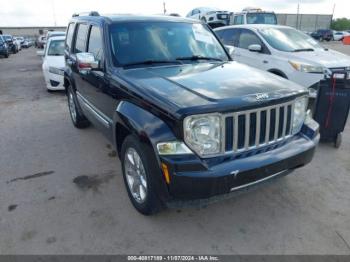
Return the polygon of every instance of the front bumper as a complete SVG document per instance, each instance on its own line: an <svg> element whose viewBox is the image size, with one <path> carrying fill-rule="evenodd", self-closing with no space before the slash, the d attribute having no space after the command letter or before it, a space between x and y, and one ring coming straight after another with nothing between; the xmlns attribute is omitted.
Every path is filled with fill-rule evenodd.
<svg viewBox="0 0 350 262"><path fill-rule="evenodd" d="M238 190L250 187L277 177L285 175L297 168L304 166L312 160L316 146L319 140L318 129L317 132L312 132L313 139L303 134L290 138L290 139L266 148L264 152L248 152L241 156L229 156L206 160L200 159L195 156L191 157L162 157L161 161L168 165L171 176L171 180L168 186L170 204L180 200L206 200L220 196L224 196ZM306 134L309 130L304 130Z"/></svg>

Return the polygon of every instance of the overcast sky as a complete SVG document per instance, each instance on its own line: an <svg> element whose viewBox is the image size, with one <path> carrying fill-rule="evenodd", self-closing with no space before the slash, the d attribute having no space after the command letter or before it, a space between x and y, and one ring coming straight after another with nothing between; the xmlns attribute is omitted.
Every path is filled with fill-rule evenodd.
<svg viewBox="0 0 350 262"><path fill-rule="evenodd" d="M67 25L70 18L73 13L95 10L101 13L127 13L150 14L159 14L163 12L163 0L0 0L0 26L40 26ZM165 0L167 11L177 13L184 16L192 9L196 7L203 6L216 7L220 9L231 11L239 11L248 6L259 7L277 12L288 13L296 13L298 2L300 2L300 13L325 14L331 14L335 3L335 17L346 17L350 18L350 0L250 0L239 1L234 0Z"/></svg>

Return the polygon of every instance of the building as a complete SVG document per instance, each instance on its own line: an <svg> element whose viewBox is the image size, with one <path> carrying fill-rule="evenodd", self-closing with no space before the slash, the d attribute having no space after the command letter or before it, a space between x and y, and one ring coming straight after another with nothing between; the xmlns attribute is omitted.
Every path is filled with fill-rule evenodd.
<svg viewBox="0 0 350 262"><path fill-rule="evenodd" d="M290 26L302 31L307 32L313 32L317 30L318 29L329 29L331 26L332 19L332 15L310 14L277 14L276 13L277 17L278 24Z"/></svg>
<svg viewBox="0 0 350 262"><path fill-rule="evenodd" d="M66 27L62 26L63 27L55 26L57 27L52 27L48 26L50 27L0 27L0 34L2 31L2 34L9 34L15 36L20 36L33 38L45 33L49 31L66 31Z"/></svg>

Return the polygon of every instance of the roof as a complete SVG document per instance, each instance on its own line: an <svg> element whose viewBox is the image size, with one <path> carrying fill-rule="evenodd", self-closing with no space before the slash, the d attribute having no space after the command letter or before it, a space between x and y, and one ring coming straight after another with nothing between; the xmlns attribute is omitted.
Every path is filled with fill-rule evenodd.
<svg viewBox="0 0 350 262"><path fill-rule="evenodd" d="M117 22L142 22L142 21L146 22L150 21L169 22L179 22L196 23L200 23L200 21L192 19L187 18L179 17L164 15L145 15L125 14L111 14L111 15L89 16L76 16L71 19L73 20L77 20L94 21L99 23L106 22L110 23Z"/></svg>
<svg viewBox="0 0 350 262"><path fill-rule="evenodd" d="M237 28L254 29L259 29L276 28L293 28L291 27L282 25L278 25L262 24L244 24L240 25L233 25L229 26L221 27L214 29L214 31L220 31L222 29L233 28Z"/></svg>
<svg viewBox="0 0 350 262"><path fill-rule="evenodd" d="M50 37L49 41L54 41L65 40L65 36L54 36Z"/></svg>

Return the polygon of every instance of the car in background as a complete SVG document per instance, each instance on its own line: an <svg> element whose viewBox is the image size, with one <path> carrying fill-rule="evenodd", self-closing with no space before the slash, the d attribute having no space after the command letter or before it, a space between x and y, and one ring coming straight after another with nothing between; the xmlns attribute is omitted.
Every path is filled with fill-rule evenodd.
<svg viewBox="0 0 350 262"><path fill-rule="evenodd" d="M46 36L42 35L40 35L37 39L35 43L37 48L42 49L43 49L46 43Z"/></svg>
<svg viewBox="0 0 350 262"><path fill-rule="evenodd" d="M53 36L48 40L46 48L42 51L37 51L37 54L43 56L43 61L42 68L46 84L47 89L48 91L61 90L65 89L63 85L64 83L64 72L63 70L65 66L64 55L64 48L65 36Z"/></svg>
<svg viewBox="0 0 350 262"><path fill-rule="evenodd" d="M46 41L48 41L51 37L60 36L65 36L66 34L66 32L64 31L49 31L46 36Z"/></svg>
<svg viewBox="0 0 350 262"><path fill-rule="evenodd" d="M18 52L19 51L22 49L21 46L21 40L18 38L17 37L13 37L13 40L16 46Z"/></svg>
<svg viewBox="0 0 350 262"><path fill-rule="evenodd" d="M14 54L18 52L18 48L12 36L13 35L3 35L3 37L5 40L8 46L10 52Z"/></svg>
<svg viewBox="0 0 350 262"><path fill-rule="evenodd" d="M223 11L217 8L205 7L200 7L192 10L188 13L186 17L200 20L205 23L208 23L211 27L215 27L227 25L229 24L230 14L231 13L227 11Z"/></svg>
<svg viewBox="0 0 350 262"><path fill-rule="evenodd" d="M1 36L3 35L0 35L0 56L2 56L6 58L10 57L9 56L9 51L8 46L5 39Z"/></svg>
<svg viewBox="0 0 350 262"><path fill-rule="evenodd" d="M334 41L341 41L343 40L345 36L349 36L350 34L350 33L349 33L346 31L334 31L333 38Z"/></svg>
<svg viewBox="0 0 350 262"><path fill-rule="evenodd" d="M318 29L318 30L312 33L311 32L311 37L319 41L329 41L333 40L333 30L327 29Z"/></svg>
<svg viewBox="0 0 350 262"><path fill-rule="evenodd" d="M260 8L254 8L248 7L244 9L243 8L242 12L232 14L230 24L234 25L247 24L277 24L277 18L275 13L274 12L264 11Z"/></svg>
<svg viewBox="0 0 350 262"><path fill-rule="evenodd" d="M303 86L309 88L310 97L315 97L319 81L332 72L339 70L346 70L350 72L350 57L341 53L323 47L314 39L298 30L288 26L270 25L242 25L240 26L230 26L216 29L215 32L224 44L230 46L235 46L234 59L239 62L270 72L290 80Z"/></svg>

